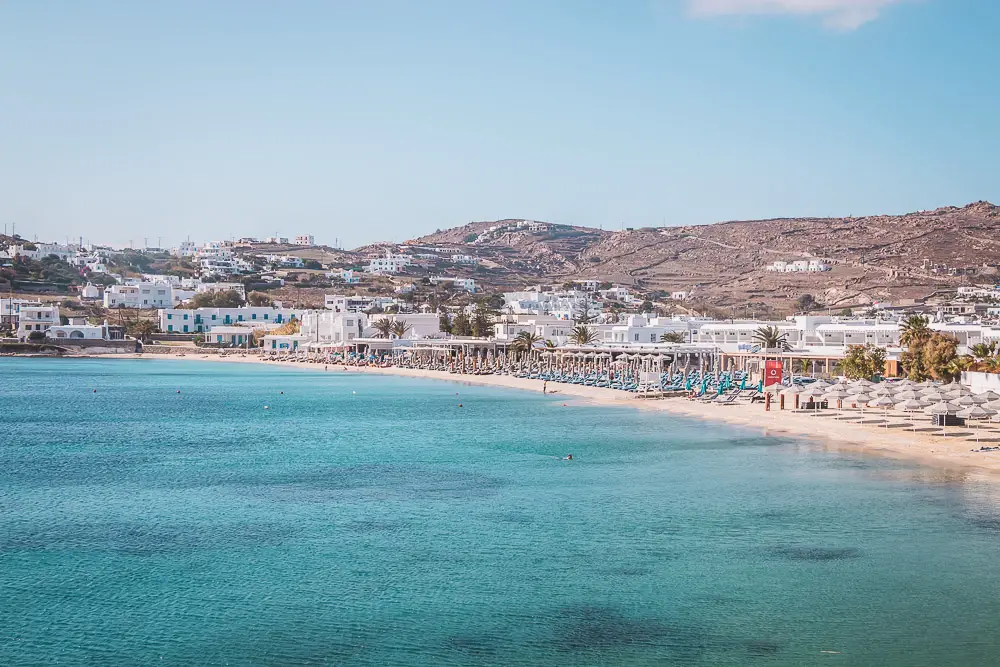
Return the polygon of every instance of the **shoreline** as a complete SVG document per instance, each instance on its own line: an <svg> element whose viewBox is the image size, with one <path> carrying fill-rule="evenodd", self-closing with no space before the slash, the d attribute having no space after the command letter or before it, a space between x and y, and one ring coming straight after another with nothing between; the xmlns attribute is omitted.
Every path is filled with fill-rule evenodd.
<svg viewBox="0 0 1000 667"><path fill-rule="evenodd" d="M950 437L900 428L885 428L873 424L863 425L837 419L827 410L822 417L778 408L775 403L770 411L765 411L763 404L745 404L723 405L691 401L683 398L641 399L630 393L604 388L550 382L548 395L564 396L598 405L634 408L723 423L759 431L764 434L803 438L834 450L905 460L931 467L941 468L994 481L1000 481L1000 452L972 452L977 444L956 433L974 433L977 427L961 428ZM322 372L323 365L329 366L332 372L390 375L541 392L541 383L537 380L500 375L458 375L437 371L391 367L348 366L307 362L263 361L258 357L203 355L158 355L124 354L110 357L116 359L161 359L187 361L254 364L305 369ZM870 420L883 419L883 412L873 409L865 413ZM1000 438L1000 432L994 429L982 432L988 440ZM81 355L73 358L108 358L101 355ZM907 421L897 414L892 414L890 421ZM918 428L926 428L927 424L918 424Z"/></svg>

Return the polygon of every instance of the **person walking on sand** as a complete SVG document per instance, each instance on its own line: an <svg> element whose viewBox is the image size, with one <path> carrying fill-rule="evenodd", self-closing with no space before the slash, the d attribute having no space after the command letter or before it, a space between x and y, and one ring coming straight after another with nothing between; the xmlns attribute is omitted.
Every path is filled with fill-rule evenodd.
<svg viewBox="0 0 1000 667"><path fill-rule="evenodd" d="M547 392L547 380L543 381L543 394L546 394Z"/></svg>

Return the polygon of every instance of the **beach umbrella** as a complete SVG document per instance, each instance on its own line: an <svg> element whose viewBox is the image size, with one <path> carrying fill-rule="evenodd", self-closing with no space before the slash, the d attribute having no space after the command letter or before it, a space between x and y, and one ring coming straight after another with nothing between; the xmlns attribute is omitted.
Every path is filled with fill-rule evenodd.
<svg viewBox="0 0 1000 667"><path fill-rule="evenodd" d="M889 396L893 395L893 390L891 387L884 385L878 385L872 389L871 393L876 396Z"/></svg>
<svg viewBox="0 0 1000 667"><path fill-rule="evenodd" d="M818 380L810 385L810 388L826 389L832 386L831 383L827 382L823 380Z"/></svg>
<svg viewBox="0 0 1000 667"><path fill-rule="evenodd" d="M924 403L917 399L909 399L907 400L896 404L895 409L907 413L911 414L919 412L923 409ZM916 427L915 422L912 426L914 431Z"/></svg>
<svg viewBox="0 0 1000 667"><path fill-rule="evenodd" d="M920 393L919 397L924 400L930 401L933 403L942 402L946 400L946 397L941 392L935 391L926 391Z"/></svg>
<svg viewBox="0 0 1000 667"><path fill-rule="evenodd" d="M864 410L868 402L872 400L873 396L865 393L860 393L858 394L849 394L847 398L850 403L860 407L862 421L864 417Z"/></svg>
<svg viewBox="0 0 1000 667"><path fill-rule="evenodd" d="M839 381L838 383L828 386L827 389L829 391L846 391L849 386Z"/></svg>
<svg viewBox="0 0 1000 667"><path fill-rule="evenodd" d="M965 395L961 395L957 397L949 397L949 401L953 402L955 404L965 407L970 406L977 405L977 401L971 396Z"/></svg>
<svg viewBox="0 0 1000 667"><path fill-rule="evenodd" d="M985 405L983 406L991 409L1000 410L1000 399L992 400L982 405Z"/></svg>
<svg viewBox="0 0 1000 667"><path fill-rule="evenodd" d="M851 385L846 390L848 394L855 394L866 393L867 387L860 385Z"/></svg>
<svg viewBox="0 0 1000 667"><path fill-rule="evenodd" d="M991 422L996 423L1000 423L1000 414L996 414L998 415L994 415L991 419Z"/></svg>
<svg viewBox="0 0 1000 667"><path fill-rule="evenodd" d="M977 405L973 405L959 412L955 415L968 421L970 420L980 422L998 414L995 410L981 407ZM978 426L976 429L976 439L978 444L980 436L980 430Z"/></svg>
<svg viewBox="0 0 1000 667"><path fill-rule="evenodd" d="M894 394L895 398L899 400L910 400L917 399L920 397L919 393L910 389L905 389Z"/></svg>
<svg viewBox="0 0 1000 667"><path fill-rule="evenodd" d="M928 415L937 415L941 414L946 415L953 415L962 410L962 406L957 405L946 401L942 401L933 404L924 409L924 413Z"/></svg>
<svg viewBox="0 0 1000 667"><path fill-rule="evenodd" d="M993 401L1000 400L1000 394L991 390L987 390L987 391L975 394L976 397L985 399L985 401Z"/></svg>
<svg viewBox="0 0 1000 667"><path fill-rule="evenodd" d="M930 415L951 415L955 414L962 409L961 406L946 401L942 401L925 408L924 413ZM946 427L942 424L942 436L946 436Z"/></svg>
<svg viewBox="0 0 1000 667"><path fill-rule="evenodd" d="M888 412L895 404L892 398L886 395L874 395L867 405L872 408L883 408L885 412L885 423L887 429L888 427Z"/></svg>
<svg viewBox="0 0 1000 667"><path fill-rule="evenodd" d="M828 401L832 399L838 401L837 407L838 411L842 408L842 400L848 396L847 391L832 389L832 388L824 393L823 398Z"/></svg>

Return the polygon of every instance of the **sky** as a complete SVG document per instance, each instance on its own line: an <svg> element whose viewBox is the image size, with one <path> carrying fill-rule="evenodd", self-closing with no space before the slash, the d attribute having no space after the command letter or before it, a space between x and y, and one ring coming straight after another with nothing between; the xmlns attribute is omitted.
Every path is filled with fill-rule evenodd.
<svg viewBox="0 0 1000 667"><path fill-rule="evenodd" d="M1000 198L996 159L1000 152L1000 41L995 38L1000 2L989 0L521 0L342 0L175 0L158 2L13 0L0 3L0 223L29 238L154 246L232 237L313 234L318 242L353 247L376 241L399 241L476 220L524 218L610 229L777 217L898 213Z"/></svg>

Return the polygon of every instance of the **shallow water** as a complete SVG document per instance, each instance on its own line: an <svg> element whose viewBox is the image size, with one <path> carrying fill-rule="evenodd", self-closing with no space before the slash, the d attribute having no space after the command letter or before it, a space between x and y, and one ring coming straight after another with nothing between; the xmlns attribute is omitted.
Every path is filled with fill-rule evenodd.
<svg viewBox="0 0 1000 667"><path fill-rule="evenodd" d="M998 665L1000 519L996 489L944 472L827 452L821 446L668 415L563 402L558 397L445 382L250 365L168 361L2 359L0 371L0 664L467 665Z"/></svg>

